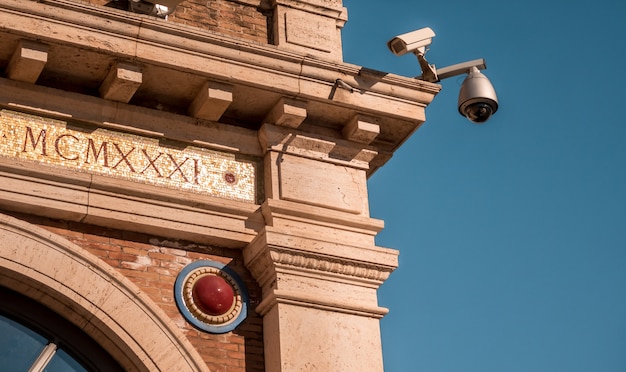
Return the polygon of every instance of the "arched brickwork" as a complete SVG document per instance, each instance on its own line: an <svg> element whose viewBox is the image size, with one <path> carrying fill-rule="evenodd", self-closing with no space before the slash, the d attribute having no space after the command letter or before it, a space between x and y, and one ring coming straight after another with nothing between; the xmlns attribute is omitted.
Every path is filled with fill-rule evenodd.
<svg viewBox="0 0 626 372"><path fill-rule="evenodd" d="M0 285L17 291L43 304L66 318L81 328L117 360L127 371L208 371L206 365L192 346L158 307L129 280L102 261L88 252L55 234L9 216L0 214Z"/></svg>

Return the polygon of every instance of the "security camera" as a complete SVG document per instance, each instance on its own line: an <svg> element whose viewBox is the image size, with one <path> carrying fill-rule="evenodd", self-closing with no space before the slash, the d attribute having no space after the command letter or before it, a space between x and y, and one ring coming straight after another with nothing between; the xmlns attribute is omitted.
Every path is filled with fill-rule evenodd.
<svg viewBox="0 0 626 372"><path fill-rule="evenodd" d="M483 123L489 119L498 109L498 101L495 90L487 77L481 73L477 67L472 67L469 71L467 76L462 84L459 95L458 102L458 109L460 113L474 123Z"/></svg>
<svg viewBox="0 0 626 372"><path fill-rule="evenodd" d="M387 45L391 52L398 56L401 56L408 53L424 54L426 47L430 45L435 34L431 28L428 27L400 35L395 37L388 42Z"/></svg>
<svg viewBox="0 0 626 372"><path fill-rule="evenodd" d="M173 13L177 5L184 0L129 0L129 10L136 13L146 14L166 19L169 14Z"/></svg>
<svg viewBox="0 0 626 372"><path fill-rule="evenodd" d="M397 36L390 40L387 45L394 55L401 56L410 52L416 54L422 73L417 79L435 83L446 78L463 74L468 74L461 87L458 102L458 109L460 113L474 123L482 123L488 120L498 109L498 100L495 90L486 76L481 73L478 69L486 69L485 59L478 59L438 69L425 59L426 47L430 45L435 33L428 27L418 30Z"/></svg>

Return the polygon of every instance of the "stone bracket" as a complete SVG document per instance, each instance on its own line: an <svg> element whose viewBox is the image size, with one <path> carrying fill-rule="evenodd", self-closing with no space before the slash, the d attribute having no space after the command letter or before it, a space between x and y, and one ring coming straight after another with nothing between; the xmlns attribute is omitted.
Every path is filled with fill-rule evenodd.
<svg viewBox="0 0 626 372"><path fill-rule="evenodd" d="M140 66L122 62L116 62L111 68L107 76L100 86L99 90L101 97L105 99L119 102L128 103L142 84L142 72Z"/></svg>
<svg viewBox="0 0 626 372"><path fill-rule="evenodd" d="M305 101L282 97L267 115L263 122L280 126L292 128L297 128L307 117L306 103Z"/></svg>
<svg viewBox="0 0 626 372"><path fill-rule="evenodd" d="M19 41L19 43L10 60L6 70L6 76L10 79L31 83L35 83L38 79L48 59L48 46L44 44L23 39Z"/></svg>
<svg viewBox="0 0 626 372"><path fill-rule="evenodd" d="M212 82L206 82L201 89L190 106L188 111L191 116L201 119L216 121L221 117L231 104L233 101L233 91L234 87L230 85Z"/></svg>
<svg viewBox="0 0 626 372"><path fill-rule="evenodd" d="M358 114L353 117L343 129L342 133L346 139L360 143L369 144L373 142L380 132L380 126L374 123L375 119L366 117L362 115Z"/></svg>

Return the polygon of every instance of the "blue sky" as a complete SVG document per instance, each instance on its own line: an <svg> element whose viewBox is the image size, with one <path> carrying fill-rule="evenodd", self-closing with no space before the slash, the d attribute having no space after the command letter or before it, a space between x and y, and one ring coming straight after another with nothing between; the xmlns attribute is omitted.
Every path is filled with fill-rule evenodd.
<svg viewBox="0 0 626 372"><path fill-rule="evenodd" d="M343 31L344 61L406 77L421 74L414 56L395 57L385 46L392 36L429 26L437 33L426 58L439 67L484 57L488 67L484 72L497 89L501 109L484 125L472 124L457 113L456 100L463 76L442 81L443 90L427 109L427 121L385 166L369 179L371 215L385 221L385 228L377 238L377 245L400 249L400 266L379 291L379 303L391 310L381 323L386 371L467 372L626 371L626 118L626 1L465 1L343 0L350 17Z"/></svg>

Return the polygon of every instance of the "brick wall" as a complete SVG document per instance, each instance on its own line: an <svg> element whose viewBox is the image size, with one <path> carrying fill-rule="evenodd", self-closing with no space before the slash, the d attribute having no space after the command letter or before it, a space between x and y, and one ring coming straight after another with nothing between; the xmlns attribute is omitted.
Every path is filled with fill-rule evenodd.
<svg viewBox="0 0 626 372"><path fill-rule="evenodd" d="M249 5L226 0L188 0L180 4L172 15L168 17L169 21L180 23L217 32L225 35L237 37L260 43L268 43L269 38L268 34L267 17L263 14L255 7Z"/></svg>
<svg viewBox="0 0 626 372"><path fill-rule="evenodd" d="M268 15L266 11L261 10L255 1L217 0L187 0L178 5L175 12L168 17L168 22L178 23L216 32L224 35L236 37L259 43L268 43L272 36L268 33ZM128 9L128 0L75 0L75 1L111 7L125 10Z"/></svg>
<svg viewBox="0 0 626 372"><path fill-rule="evenodd" d="M17 214L16 217L39 226L65 238L97 256L126 276L153 300L173 321L183 332L202 357L212 372L251 372L264 371L262 318L254 312L254 305L259 301L261 294L258 286L242 263L241 252L236 250L198 245L190 242L174 241L158 237L78 223ZM233 331L225 334L212 334L197 330L182 317L175 303L174 296L174 285L176 277L182 268L194 260L212 260L225 264L236 272L244 282L249 293L251 303L246 320Z"/></svg>

